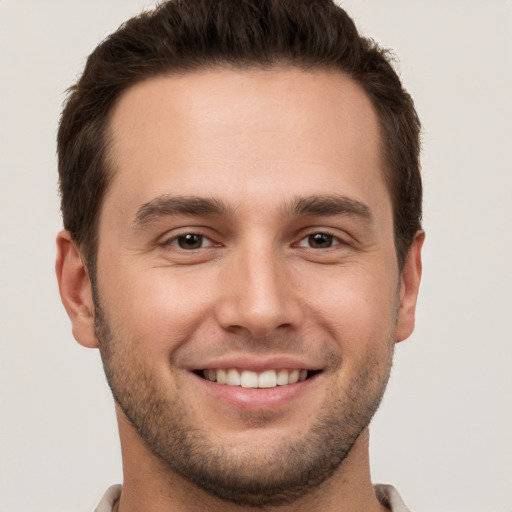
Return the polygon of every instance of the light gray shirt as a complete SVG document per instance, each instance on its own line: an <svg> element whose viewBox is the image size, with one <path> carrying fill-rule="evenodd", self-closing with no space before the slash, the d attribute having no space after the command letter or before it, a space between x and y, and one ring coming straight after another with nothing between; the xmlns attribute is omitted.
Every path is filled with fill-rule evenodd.
<svg viewBox="0 0 512 512"><path fill-rule="evenodd" d="M392 512L410 512L402 500L396 489L390 485L378 484L373 486L377 497L380 502ZM121 495L122 486L118 484L110 487L106 492L101 501L95 510L95 512L116 512L117 507L117 503Z"/></svg>

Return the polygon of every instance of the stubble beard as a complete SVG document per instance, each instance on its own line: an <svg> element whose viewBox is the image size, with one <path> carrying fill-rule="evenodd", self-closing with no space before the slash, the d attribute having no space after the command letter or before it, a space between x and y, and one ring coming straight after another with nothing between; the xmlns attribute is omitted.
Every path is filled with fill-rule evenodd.
<svg viewBox="0 0 512 512"><path fill-rule="evenodd" d="M290 504L312 492L339 470L361 433L369 424L381 401L388 381L393 355L393 343L389 343L388 361L377 360L368 354L367 363L345 391L338 398L333 390L314 425L300 439L283 443L271 453L259 454L257 445L236 447L214 444L208 435L208 425L195 425L188 412L187 407L177 392L171 399L159 388L154 376L137 356L113 333L95 293L95 326L106 376L116 402L152 454L158 458L163 468L178 475L215 497L242 506L263 507Z"/></svg>

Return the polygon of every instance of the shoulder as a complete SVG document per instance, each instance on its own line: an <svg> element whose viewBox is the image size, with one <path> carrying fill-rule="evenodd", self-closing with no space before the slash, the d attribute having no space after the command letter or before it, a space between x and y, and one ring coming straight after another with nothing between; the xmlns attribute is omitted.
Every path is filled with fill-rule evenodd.
<svg viewBox="0 0 512 512"><path fill-rule="evenodd" d="M386 507L392 512L410 512L409 508L405 504L400 496L398 492L393 486L385 484L375 484L374 489L375 493L380 503Z"/></svg>
<svg viewBox="0 0 512 512"><path fill-rule="evenodd" d="M115 506L121 495L122 486L119 484L112 486L108 488L100 502L96 508L94 512L115 512Z"/></svg>

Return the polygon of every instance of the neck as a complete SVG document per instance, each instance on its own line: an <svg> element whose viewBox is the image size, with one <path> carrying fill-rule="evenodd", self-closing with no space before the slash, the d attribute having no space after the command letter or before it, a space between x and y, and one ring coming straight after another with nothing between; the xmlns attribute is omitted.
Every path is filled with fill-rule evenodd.
<svg viewBox="0 0 512 512"><path fill-rule="evenodd" d="M203 512L207 510L211 512L250 512L257 508L246 506L242 506L213 497L167 468L147 448L123 414L118 411L118 416L123 462L124 481L122 495L116 512L134 512L144 510L155 512ZM349 512L381 512L386 510L378 501L374 493L370 478L368 449L369 445L369 434L367 428L361 434L349 454L335 474L307 495L290 504L263 508L270 512Z"/></svg>

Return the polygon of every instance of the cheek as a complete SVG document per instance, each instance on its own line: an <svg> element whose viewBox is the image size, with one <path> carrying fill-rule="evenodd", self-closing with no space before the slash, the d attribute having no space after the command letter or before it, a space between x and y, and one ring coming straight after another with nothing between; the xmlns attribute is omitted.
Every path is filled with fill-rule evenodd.
<svg viewBox="0 0 512 512"><path fill-rule="evenodd" d="M125 272L116 272L114 268L109 272L105 272L101 282L100 295L106 309L109 313L109 320L114 331L122 335L125 340L144 345L144 350L154 352L167 352L188 339L206 315L211 302L211 288L204 279L198 279L189 272L165 268L137 269L137 265L125 265Z"/></svg>
<svg viewBox="0 0 512 512"><path fill-rule="evenodd" d="M364 269L353 270L340 269L339 271L319 281L317 276L316 286L311 288L307 291L311 312L330 334L339 346L343 353L363 353L367 350L387 349L395 329L397 292L395 280L387 278L386 272L370 272Z"/></svg>

